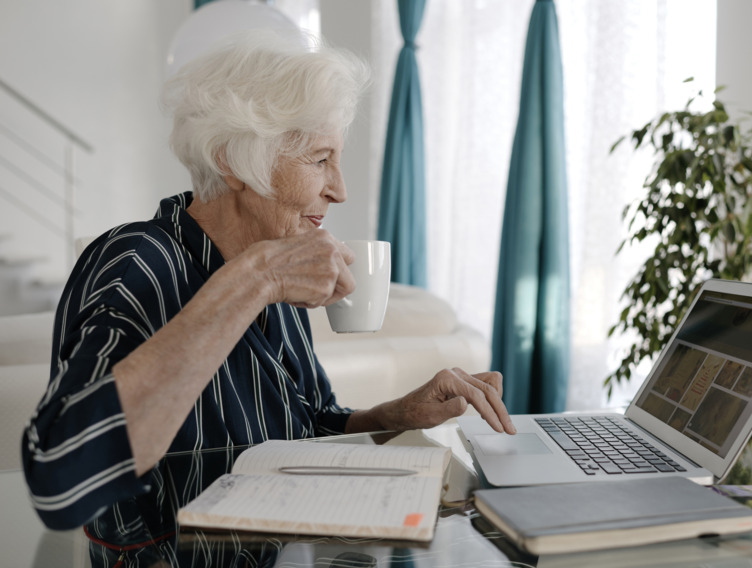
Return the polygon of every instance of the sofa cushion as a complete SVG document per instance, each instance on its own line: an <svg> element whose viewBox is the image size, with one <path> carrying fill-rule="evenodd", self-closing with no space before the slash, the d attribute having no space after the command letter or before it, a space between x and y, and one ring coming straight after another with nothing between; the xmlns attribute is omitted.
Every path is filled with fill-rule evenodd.
<svg viewBox="0 0 752 568"><path fill-rule="evenodd" d="M400 397L422 385L444 368L459 367L470 373L487 371L490 364L490 347L478 331L459 324L451 333L437 335L404 337L386 336L379 337L374 334L356 334L361 336L370 335L371 339L354 340L341 344L336 341L320 343L316 348L316 354L330 381L339 403L352 408L369 408L377 404Z"/></svg>
<svg viewBox="0 0 752 568"><path fill-rule="evenodd" d="M16 469L21 467L20 448L22 433L25 426L45 392L49 379L49 364L43 364L0 366L0 470L7 469Z"/></svg>
<svg viewBox="0 0 752 568"><path fill-rule="evenodd" d="M0 365L49 364L51 353L54 314L51 310L46 312L4 316L0 317Z"/></svg>
<svg viewBox="0 0 752 568"><path fill-rule="evenodd" d="M456 314L448 302L421 288L392 282L390 286L389 299L383 325L380 331L372 333L353 333L337 334L331 330L324 307L308 310L315 346L323 342L332 341L345 341L362 340L367 337L372 338L443 335L452 332L458 325Z"/></svg>

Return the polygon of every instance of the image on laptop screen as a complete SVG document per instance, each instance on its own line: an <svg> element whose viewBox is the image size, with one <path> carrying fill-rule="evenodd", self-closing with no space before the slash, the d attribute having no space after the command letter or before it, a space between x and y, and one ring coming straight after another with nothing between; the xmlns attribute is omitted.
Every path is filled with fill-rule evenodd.
<svg viewBox="0 0 752 568"><path fill-rule="evenodd" d="M722 457L726 456L737 432L752 412L752 303L749 298L725 293L705 291L697 301L662 361L637 400L637 406Z"/></svg>

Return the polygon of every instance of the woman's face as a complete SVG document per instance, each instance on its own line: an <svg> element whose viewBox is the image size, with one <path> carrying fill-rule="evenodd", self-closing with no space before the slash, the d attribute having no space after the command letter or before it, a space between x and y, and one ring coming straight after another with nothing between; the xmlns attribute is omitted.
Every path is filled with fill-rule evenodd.
<svg viewBox="0 0 752 568"><path fill-rule="evenodd" d="M266 240L290 236L321 227L330 204L345 202L347 195L340 165L343 148L343 137L341 132L319 135L302 156L294 158L281 157L270 181L275 194L270 198L265 198L252 191L246 192L249 200L247 211L252 225L249 229L254 233L254 240Z"/></svg>

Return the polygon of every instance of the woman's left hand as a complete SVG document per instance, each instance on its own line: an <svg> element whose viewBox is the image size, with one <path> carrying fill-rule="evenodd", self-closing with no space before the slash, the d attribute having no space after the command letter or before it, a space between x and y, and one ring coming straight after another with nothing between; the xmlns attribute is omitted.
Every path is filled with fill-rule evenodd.
<svg viewBox="0 0 752 568"><path fill-rule="evenodd" d="M358 432L378 430L390 430L401 431L419 428L429 428L440 424L449 419L462 415L467 409L468 404L472 405L495 431L515 434L516 430L501 398L502 392L502 375L497 372L484 372L471 375L459 368L441 370L427 383L399 399L381 404L369 410L355 412L348 421L347 428L348 432Z"/></svg>

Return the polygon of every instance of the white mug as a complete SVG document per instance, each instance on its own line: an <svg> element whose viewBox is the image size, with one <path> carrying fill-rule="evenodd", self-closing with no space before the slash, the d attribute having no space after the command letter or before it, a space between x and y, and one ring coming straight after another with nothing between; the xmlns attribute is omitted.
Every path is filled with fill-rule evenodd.
<svg viewBox="0 0 752 568"><path fill-rule="evenodd" d="M338 333L365 332L374 332L381 329L385 315L389 292L391 269L390 243L385 241L367 240L343 241L354 253L355 259L349 268L355 280L356 287L354 291L340 301L326 307L327 314L332 330Z"/></svg>

